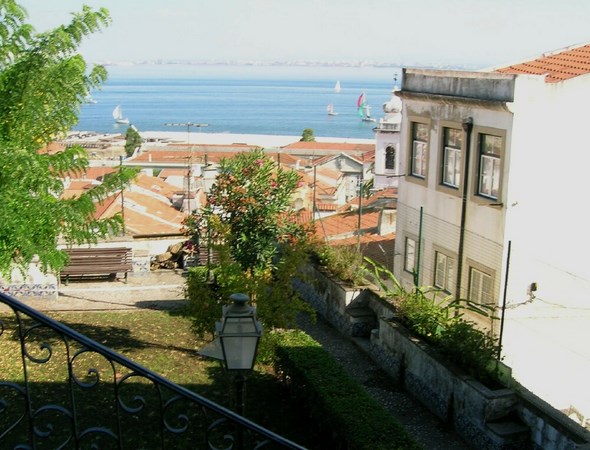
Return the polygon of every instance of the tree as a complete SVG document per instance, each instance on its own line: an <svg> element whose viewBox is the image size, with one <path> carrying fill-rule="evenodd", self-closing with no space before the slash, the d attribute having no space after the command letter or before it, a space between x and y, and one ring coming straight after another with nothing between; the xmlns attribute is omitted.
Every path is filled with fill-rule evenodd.
<svg viewBox="0 0 590 450"><path fill-rule="evenodd" d="M251 152L241 153L232 158L221 160L218 176L207 197L208 203L202 210L194 213L187 222L188 232L197 243L204 244L214 243L220 252L221 264L215 268L215 283L211 285L216 294L204 301L201 293L198 299L189 292L189 299L198 302L192 310L202 314L211 311L212 301L216 305L223 303L232 292L245 292L255 299L261 319L269 326L283 326L294 325L294 317L298 311L305 309L292 287L292 277L302 259L306 257L309 230L295 220L291 205L293 195L300 185L300 177L295 171L282 169L260 149ZM196 328L202 330L207 329L207 324L200 323Z"/></svg>
<svg viewBox="0 0 590 450"><path fill-rule="evenodd" d="M106 80L106 70L100 66L89 68L77 49L83 38L109 24L110 18L107 9L93 10L85 5L80 13L74 14L71 22L44 33L38 33L26 22L26 11L13 0L2 0L0 4L0 206L0 272L5 274L15 265L25 267L34 255L38 255L44 269L59 270L67 261L67 255L56 248L59 237L69 244L91 242L113 231L117 232L122 222L119 216L104 220L94 219L95 203L117 190L134 176L134 171L123 170L105 179L103 183L76 198L61 198L64 188L62 179L69 173L85 170L89 166L85 149L74 147L55 153L45 150L49 143L62 136L76 123L80 106L89 92Z"/></svg>
<svg viewBox="0 0 590 450"><path fill-rule="evenodd" d="M208 205L195 216L205 218L211 230L213 220L219 221L219 225L225 225L227 233L225 240L229 246L232 257L238 262L244 271L263 271L272 266L280 245L303 238L306 234L306 230L294 220L291 208L292 196L299 185L300 177L295 171L278 168L273 160L267 157L260 148L251 152L237 154L234 158L221 160L219 174L208 196Z"/></svg>
<svg viewBox="0 0 590 450"><path fill-rule="evenodd" d="M315 140L313 129L309 128L307 128L303 130L302 137L300 140L300 141L307 142L314 142Z"/></svg>
<svg viewBox="0 0 590 450"><path fill-rule="evenodd" d="M137 148L141 146L142 142L142 138L137 130L134 126L129 126L126 133L125 152L128 157L132 156L134 152Z"/></svg>

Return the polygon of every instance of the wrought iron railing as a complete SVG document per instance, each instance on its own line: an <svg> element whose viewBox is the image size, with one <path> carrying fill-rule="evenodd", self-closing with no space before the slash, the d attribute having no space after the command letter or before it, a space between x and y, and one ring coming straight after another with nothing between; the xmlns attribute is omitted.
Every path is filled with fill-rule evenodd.
<svg viewBox="0 0 590 450"><path fill-rule="evenodd" d="M83 448L150 449L154 448L179 449L304 449L298 445L181 386L176 384L11 297L0 293L0 363L9 373L0 373L0 449L78 449ZM47 382L47 371L55 382ZM44 371L44 377L39 377L39 370Z"/></svg>

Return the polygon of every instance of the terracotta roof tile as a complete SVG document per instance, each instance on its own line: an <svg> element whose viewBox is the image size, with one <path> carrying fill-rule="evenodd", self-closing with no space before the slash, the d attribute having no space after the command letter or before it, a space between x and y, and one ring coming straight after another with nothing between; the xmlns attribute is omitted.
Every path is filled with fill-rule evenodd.
<svg viewBox="0 0 590 450"><path fill-rule="evenodd" d="M546 53L536 59L516 64L501 68L494 69L495 72L513 74L547 75L545 81L548 83L554 83L562 81L582 75L590 73L590 44L585 44L578 46L570 47L550 53Z"/></svg>
<svg viewBox="0 0 590 450"><path fill-rule="evenodd" d="M290 149L319 150L329 150L337 152L355 151L366 152L374 150L376 144L352 143L322 142L312 141L312 142L297 141L297 142L284 146L283 149L289 150Z"/></svg>
<svg viewBox="0 0 590 450"><path fill-rule="evenodd" d="M170 199L179 191L178 187L172 185L164 181L160 178L151 176L141 173L135 179L133 184L158 194L166 197Z"/></svg>
<svg viewBox="0 0 590 450"><path fill-rule="evenodd" d="M163 179L174 176L175 177L185 177L187 174L187 170L183 168L166 168L161 170L161 171L158 175L159 178L163 178Z"/></svg>
<svg viewBox="0 0 590 450"><path fill-rule="evenodd" d="M87 167L85 171L81 172L71 172L68 174L72 180L101 180L105 175L109 173L115 172L119 169L116 167L112 167L103 166L99 167Z"/></svg>
<svg viewBox="0 0 590 450"><path fill-rule="evenodd" d="M344 213L331 215L323 218L317 221L316 234L322 239L332 240L337 239L339 240L354 236L358 233L359 216L358 211L352 211ZM360 216L361 222L361 229L363 234L366 229L376 229L379 219L380 211L370 211L362 212Z"/></svg>

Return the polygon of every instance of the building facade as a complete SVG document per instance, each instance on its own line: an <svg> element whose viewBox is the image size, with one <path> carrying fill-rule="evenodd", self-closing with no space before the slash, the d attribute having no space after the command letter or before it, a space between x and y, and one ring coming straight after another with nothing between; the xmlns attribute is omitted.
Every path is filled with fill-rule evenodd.
<svg viewBox="0 0 590 450"><path fill-rule="evenodd" d="M589 342L590 334L579 318L590 318L587 294L590 283L590 269L584 258L590 244L586 206L580 200L580 194L587 192L585 172L590 160L589 144L583 136L588 115L585 111L590 96L590 45L560 51L523 64L479 72L405 69L399 95L403 103L400 137L400 180L398 190L398 212L394 272L404 285L435 286L444 295L456 299L465 299L494 308L496 320L473 316L473 320L490 329L502 340L504 357L516 378L561 410L572 406L590 416L590 396L576 389L584 384L580 374L590 370L590 350L579 341ZM557 388L555 379L567 380Z"/></svg>

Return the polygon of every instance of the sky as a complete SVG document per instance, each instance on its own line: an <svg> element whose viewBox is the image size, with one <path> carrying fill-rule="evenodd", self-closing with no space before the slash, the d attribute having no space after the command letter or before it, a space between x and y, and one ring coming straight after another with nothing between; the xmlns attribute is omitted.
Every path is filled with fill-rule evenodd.
<svg viewBox="0 0 590 450"><path fill-rule="evenodd" d="M70 21L71 12L80 11L83 4L96 8L105 7L111 13L112 24L100 33L90 36L79 49L89 61L96 63L151 60L231 61L253 61L268 62L306 60L310 61L391 63L406 66L464 66L478 68L505 65L536 57L542 53L590 41L590 1L584 0L316 0L16 0L29 12L29 22L40 32Z"/></svg>

